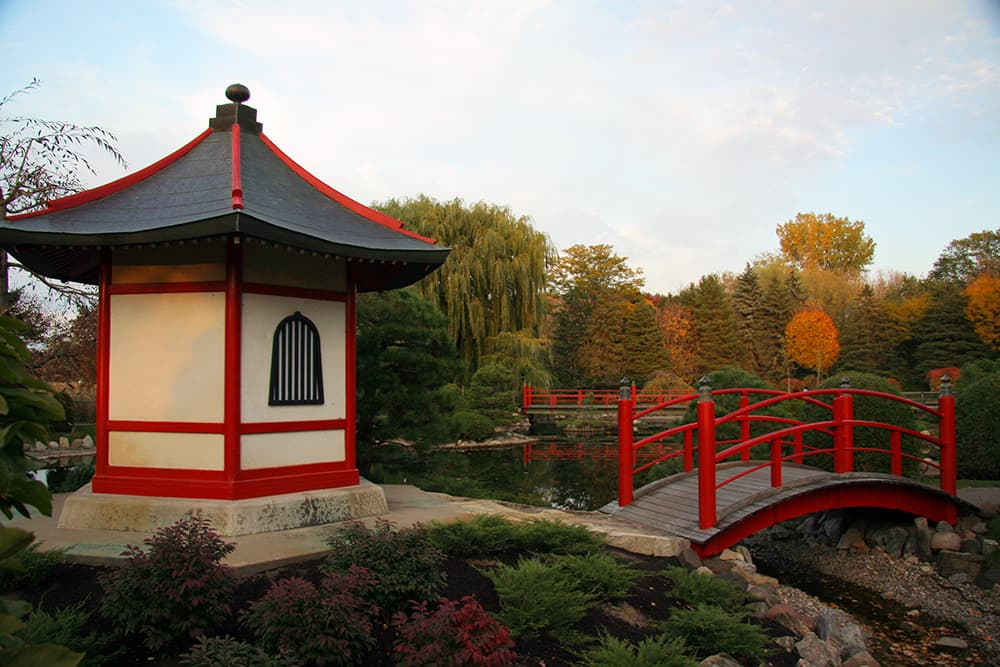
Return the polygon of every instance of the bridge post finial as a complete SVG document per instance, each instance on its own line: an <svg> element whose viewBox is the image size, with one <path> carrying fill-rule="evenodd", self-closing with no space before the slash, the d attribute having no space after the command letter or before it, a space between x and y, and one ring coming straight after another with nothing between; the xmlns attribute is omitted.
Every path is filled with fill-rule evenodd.
<svg viewBox="0 0 1000 667"><path fill-rule="evenodd" d="M946 374L941 376L940 381L939 395L943 396L951 396L953 391L950 377Z"/></svg>
<svg viewBox="0 0 1000 667"><path fill-rule="evenodd" d="M699 401L708 401L712 400L712 395L711 382L708 376L702 376L699 380Z"/></svg>
<svg viewBox="0 0 1000 667"><path fill-rule="evenodd" d="M840 388L845 389L847 389L851 387L851 382L849 377L845 376L841 380Z"/></svg>
<svg viewBox="0 0 1000 667"><path fill-rule="evenodd" d="M627 377L623 377L619 383L619 400L626 401L631 399L631 381Z"/></svg>

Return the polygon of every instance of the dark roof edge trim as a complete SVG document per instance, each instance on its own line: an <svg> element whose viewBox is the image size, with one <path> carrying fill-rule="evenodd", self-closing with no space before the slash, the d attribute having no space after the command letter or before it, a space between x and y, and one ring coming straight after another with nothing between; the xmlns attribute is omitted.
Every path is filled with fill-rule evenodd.
<svg viewBox="0 0 1000 667"><path fill-rule="evenodd" d="M389 228L418 240L432 244L437 244L435 240L405 229L402 222L362 204L339 192L316 177L293 160L262 133L258 136L264 144L268 148L297 175L323 194L355 213L371 221Z"/></svg>
<svg viewBox="0 0 1000 667"><path fill-rule="evenodd" d="M78 193L49 201L44 209L8 217L7 221L14 221L43 215L71 208L95 201L125 189L142 181L177 161L189 152L212 133L212 129L207 129L194 139L177 150L158 161L136 172L101 186Z"/></svg>

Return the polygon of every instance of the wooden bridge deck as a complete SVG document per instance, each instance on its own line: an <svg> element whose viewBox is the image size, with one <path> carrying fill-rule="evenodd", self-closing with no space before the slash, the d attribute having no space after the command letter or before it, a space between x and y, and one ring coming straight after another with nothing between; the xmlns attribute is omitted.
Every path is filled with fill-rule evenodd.
<svg viewBox="0 0 1000 667"><path fill-rule="evenodd" d="M634 503L620 508L616 500L600 510L618 518L667 534L687 538L694 545L702 545L747 521L755 515L795 498L818 492L833 492L852 487L877 485L892 493L893 489L907 488L951 498L939 490L919 482L888 474L856 472L836 474L807 466L784 463L782 467L783 484L778 488L771 488L769 468L765 467L728 484L717 491L717 525L708 529L699 528L697 470L672 476L649 484L636 491ZM723 463L717 467L717 476L724 480L764 463L760 461Z"/></svg>

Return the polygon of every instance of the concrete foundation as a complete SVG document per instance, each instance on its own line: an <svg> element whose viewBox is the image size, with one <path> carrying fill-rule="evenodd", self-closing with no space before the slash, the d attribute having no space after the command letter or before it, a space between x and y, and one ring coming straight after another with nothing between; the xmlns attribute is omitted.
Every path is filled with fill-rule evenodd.
<svg viewBox="0 0 1000 667"><path fill-rule="evenodd" d="M383 489L363 479L358 486L346 487L232 501L154 497L93 493L89 484L66 498L58 523L59 529L89 529L149 533L168 525L189 514L200 516L209 521L213 529L223 536L240 536L282 531L384 514L389 510Z"/></svg>

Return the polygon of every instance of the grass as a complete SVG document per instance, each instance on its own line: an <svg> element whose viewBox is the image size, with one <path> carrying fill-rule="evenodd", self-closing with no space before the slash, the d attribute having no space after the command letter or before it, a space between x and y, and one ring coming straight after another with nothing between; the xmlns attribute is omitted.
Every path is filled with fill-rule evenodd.
<svg viewBox="0 0 1000 667"><path fill-rule="evenodd" d="M1000 480L965 480L959 479L957 482L957 488L987 488L1000 487Z"/></svg>

